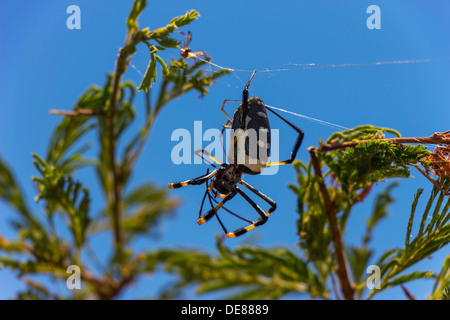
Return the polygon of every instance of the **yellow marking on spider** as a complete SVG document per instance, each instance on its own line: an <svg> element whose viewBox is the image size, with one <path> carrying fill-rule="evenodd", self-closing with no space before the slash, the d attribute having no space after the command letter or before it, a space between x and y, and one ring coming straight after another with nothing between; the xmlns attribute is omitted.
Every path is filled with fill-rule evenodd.
<svg viewBox="0 0 450 320"><path fill-rule="evenodd" d="M222 162L216 158L210 153L207 151L203 149L200 149L194 152L196 153L194 154L198 155L198 151L202 151L201 152L203 156L203 153L205 155L216 163L221 166L223 165L223 162ZM206 160L203 157L202 155L202 158L202 159Z"/></svg>
<svg viewBox="0 0 450 320"><path fill-rule="evenodd" d="M220 165L223 165L223 163L216 158L210 154L208 155L207 156L213 160L215 162Z"/></svg>
<svg viewBox="0 0 450 320"><path fill-rule="evenodd" d="M289 163L286 161L281 161L279 162L269 162L265 165L267 166L271 166L284 165Z"/></svg>
<svg viewBox="0 0 450 320"><path fill-rule="evenodd" d="M227 194L217 194L216 196L220 198L224 198L229 195Z"/></svg>
<svg viewBox="0 0 450 320"><path fill-rule="evenodd" d="M256 226L253 224L249 226L245 228L244 227L245 232L238 234L240 235L244 234L246 232L253 230ZM226 234L228 238L233 238L238 236L233 232Z"/></svg>
<svg viewBox="0 0 450 320"><path fill-rule="evenodd" d="M251 225L247 227L244 229L247 231L253 230L255 227L255 225Z"/></svg>
<svg viewBox="0 0 450 320"><path fill-rule="evenodd" d="M203 217L197 220L198 225L201 225L207 221L205 217ZM214 213L215 213L223 206L223 202L220 202L214 209Z"/></svg>
<svg viewBox="0 0 450 320"><path fill-rule="evenodd" d="M178 182L176 183L171 183L167 186L171 189L183 187L188 185L188 182Z"/></svg>

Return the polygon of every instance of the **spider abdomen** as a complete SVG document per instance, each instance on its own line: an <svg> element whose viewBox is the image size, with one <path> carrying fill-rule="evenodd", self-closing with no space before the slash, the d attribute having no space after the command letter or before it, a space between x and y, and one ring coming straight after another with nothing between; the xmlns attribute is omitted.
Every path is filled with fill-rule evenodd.
<svg viewBox="0 0 450 320"><path fill-rule="evenodd" d="M270 145L271 141L270 126L266 108L262 100L258 97L253 97L248 100L246 105L241 104L234 113L231 130L230 141L230 149L228 155L228 162L234 164L238 169L244 173L253 175L261 173L267 164L270 153Z"/></svg>

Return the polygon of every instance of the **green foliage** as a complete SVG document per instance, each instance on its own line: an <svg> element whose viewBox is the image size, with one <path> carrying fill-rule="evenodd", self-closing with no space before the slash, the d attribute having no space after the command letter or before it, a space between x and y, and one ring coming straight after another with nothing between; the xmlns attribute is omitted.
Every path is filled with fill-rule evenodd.
<svg viewBox="0 0 450 320"><path fill-rule="evenodd" d="M414 196L411 217L405 229L406 236L405 247L388 249L377 258L372 243L374 231L381 221L388 218L390 205L394 202L393 192L398 182L392 182L381 192L375 196L372 211L367 220L365 230L360 244L346 244L342 236L347 230L347 222L356 204L365 200L376 184L397 177L410 178L410 167L420 163L429 153L423 145L409 145L386 139L385 134L393 134L395 138L400 138L399 134L391 129L362 126L352 130L336 133L318 148L308 148L315 155L307 165L299 161L294 162L298 184L289 186L298 198L298 220L299 250L280 248L261 248L250 245L239 246L233 250L228 249L222 241L218 241L218 256L199 251L179 250L160 250L146 256L141 265L142 269L154 271L158 264L164 264L166 272L177 274L179 278L161 296L167 298L179 297L185 287L196 286L198 294L211 293L222 293L223 297L234 299L278 299L287 295L326 299L337 298L371 298L381 291L397 286L401 286L418 279L434 278L436 282L431 298L439 299L448 297L448 287L450 283L449 255L441 272L437 275L430 271L405 271L449 243L450 199L435 187L425 209L416 235L411 237L415 212L422 189ZM369 290L366 285L369 265L378 265L381 271L381 288ZM346 273L342 271L337 251L348 261ZM350 285L350 290L344 290L346 280ZM330 218L334 213L336 220L335 226Z"/></svg>
<svg viewBox="0 0 450 320"><path fill-rule="evenodd" d="M399 183L394 182L389 184L386 189L375 197L372 214L369 217L366 223L366 230L363 236L362 241L360 246L350 245L346 246L346 251L353 278L356 283L364 284L367 275L366 270L374 254L374 250L369 247L375 228L380 221L389 216L389 206L396 200L391 196L392 191ZM362 297L363 292L362 290L357 293L359 297Z"/></svg>
<svg viewBox="0 0 450 320"><path fill-rule="evenodd" d="M308 292L315 296L321 296L325 295L324 288L320 282L304 261L288 249L277 248L273 249L263 249L248 245L240 247L234 251L228 250L220 239L217 243L219 251L219 256L215 257L199 251L173 250L163 250L147 255L142 264L142 268L153 271L158 263L163 261L167 272L178 274L181 279L166 290L161 296L171 298L178 295L182 286L198 284L198 294L209 293L231 288L239 289L225 298L230 299L277 299L289 293L303 293Z"/></svg>
<svg viewBox="0 0 450 320"><path fill-rule="evenodd" d="M437 274L435 278L435 282L433 288L433 292L431 296L432 299L437 299L450 300L450 256L448 256L445 260L442 267L441 271Z"/></svg>
<svg viewBox="0 0 450 320"><path fill-rule="evenodd" d="M22 194L22 192L9 168L5 165L4 161L0 157L0 198L4 200L20 213L24 216L31 218L30 213L25 200Z"/></svg>
<svg viewBox="0 0 450 320"><path fill-rule="evenodd" d="M172 214L179 201L168 196L168 191L152 182L147 182L137 186L130 186L130 178L158 114L168 103L192 90L205 94L216 79L228 73L223 71L207 73L203 69L203 63L188 64L183 58L166 62L156 54L159 50L174 49L174 55L179 57L178 44L173 35L177 28L188 25L200 15L193 10L171 20L167 26L151 31L139 28L138 18L147 5L147 1L135 0L126 22L128 32L124 46L120 49L114 72L108 75L103 86L93 85L87 89L69 111L51 110L51 113L63 116L52 133L45 158L33 153L37 174L33 179L37 189L36 201L43 210L31 210L9 167L0 158L0 198L19 213L12 223L17 232L17 239L6 239L0 235L0 265L11 269L23 279L26 289L18 294L17 299L38 299L85 298L108 299L116 297L125 287L138 279L141 271L137 267L148 252L136 251L133 246L133 241L144 236L158 237L159 223ZM65 269L72 264L80 266L83 289L67 293L54 294L49 286L34 279L36 275L49 274L55 282L66 282L68 275ZM149 67L138 88L132 83L122 79L138 44L144 44L150 51ZM113 253L104 261L99 261L97 254L91 247L92 238L100 233L107 233L113 240ZM93 212L90 191L80 177L81 169L97 180L104 197L103 207ZM142 125L132 126L140 112L136 106L137 90L144 90L141 96L145 105ZM160 79L159 92L154 91L152 84ZM95 145L95 154L88 157L86 152ZM162 70L161 78L156 75L159 66ZM61 230L61 219L65 224L67 230ZM96 273L90 271L95 265Z"/></svg>
<svg viewBox="0 0 450 320"><path fill-rule="evenodd" d="M442 295L442 300L450 300L450 287L447 287L443 290Z"/></svg>
<svg viewBox="0 0 450 320"><path fill-rule="evenodd" d="M393 143L384 139L386 133L391 133L398 137L398 133L390 129L382 128L377 128L370 126L361 126L351 130L343 131L339 136L335 134L328 139L328 143L332 141L335 144L340 144L351 141L363 141L354 147L320 154L319 159L324 161L333 173L333 176L342 187L342 191L346 193L369 186L375 182L394 177L410 177L410 172L408 166L416 163L429 154L429 153L423 145L416 145L416 146Z"/></svg>
<svg viewBox="0 0 450 320"><path fill-rule="evenodd" d="M407 227L404 248L392 249L376 263L380 266L383 280L380 291L401 283L421 278L433 276L432 272L422 271L415 271L408 274L398 275L403 271L415 264L427 258L438 250L447 245L450 241L450 226L449 222L450 216L450 199L439 191L434 187L428 200L420 221L419 228L416 235L412 238L412 230L415 213L420 196L422 195L423 189L419 189L413 200L409 222ZM448 262L445 262L443 267L448 269ZM371 296L375 295L378 291L372 291Z"/></svg>
<svg viewBox="0 0 450 320"><path fill-rule="evenodd" d="M85 144L75 150L71 150L87 133L93 129L95 124L92 122L89 116L79 116L75 117L66 117L57 125L52 134L49 141L48 151L46 157L48 163L55 166L64 173L70 173L88 163L83 157L83 153L89 148L89 144ZM75 111L82 110L100 114L105 111L106 97L105 92L97 86L93 85L84 92L75 104ZM111 84L109 82L106 87Z"/></svg>
<svg viewBox="0 0 450 320"><path fill-rule="evenodd" d="M67 224L73 235L75 248L79 250L86 240L86 230L90 222L90 218L88 216L90 204L89 192L81 183L74 181L71 176L65 175L55 167L50 165L38 156L33 154L35 161L35 165L42 177L33 177L33 180L39 184L38 188L39 193L35 198L37 202L41 199L45 199L47 204L47 214L51 216L58 211L62 211L68 215L69 219Z"/></svg>
<svg viewBox="0 0 450 320"><path fill-rule="evenodd" d="M164 76L169 76L171 72L162 58L156 54L160 50L164 50L167 48L178 48L178 41L170 37L170 36L176 29L189 24L199 17L199 13L194 10L191 10L184 15L175 18L166 26L147 33L144 38L150 52L150 61L138 90L144 90L146 93L151 88L152 82L156 82L157 72L156 64L159 63L162 68ZM149 43L148 40L153 40L158 44L154 45Z"/></svg>
<svg viewBox="0 0 450 320"><path fill-rule="evenodd" d="M131 10L127 19L127 23L128 31L131 34L137 32L139 27L137 21L138 18L145 8L147 4L147 0L135 0L133 4Z"/></svg>
<svg viewBox="0 0 450 320"><path fill-rule="evenodd" d="M366 201L377 185L382 186L393 178L409 178L411 167L423 166L427 171L446 172L441 164L432 163L431 153L414 139L406 143L395 130L367 125L335 133L317 147L309 147L310 162L295 161L296 183L289 186L297 198L297 214L298 248L292 249L276 247L264 248L253 245L242 245L230 250L222 240L217 239L217 254L199 250L169 249L137 250L132 243L144 236L158 237L160 221L172 215L179 202L170 197L167 190L150 181L137 186L130 185L130 178L159 112L172 101L193 90L204 96L217 79L231 71L204 72L205 61L187 61L182 58L165 62L157 52L171 49L179 57L179 43L174 36L178 28L188 25L200 16L194 9L173 19L165 26L152 30L139 27L138 18L147 5L147 0L135 0L126 21L127 36L117 58L115 71L107 76L103 86L92 85L79 98L71 111L50 111L63 116L51 135L46 157L33 154L37 174L33 179L37 189L36 200L42 210L31 209L10 168L0 157L0 198L18 212L11 223L17 232L16 239L7 239L0 235L0 265L11 269L24 281L25 289L17 295L17 299L113 299L143 274L159 272L159 266L164 266L164 272L176 275L176 280L161 293L159 298L182 297L185 288L196 287L198 294L212 293L231 299L278 299L288 296L327 299L370 298L383 291L400 285L407 294L406 284L417 279L431 279L435 282L429 299L450 299L450 255L446 258L440 271L411 270L417 263L429 257L450 242L450 196L441 190L449 190L449 179L445 175L433 182L434 187L421 213L423 188L419 189L413 198L403 246L389 249L379 255L372 246L374 231L382 221L390 216L390 207L395 200L393 194L398 182L391 182L373 198L373 205L360 243L347 243L348 222L357 204ZM54 282L66 282L67 267L74 264L80 266L83 289L75 292L55 294L50 286L39 282L37 275L50 275ZM149 48L149 64L139 86L122 79L139 44ZM91 245L93 237L106 232L112 239L112 253L101 263ZM91 194L80 174L83 169L98 181L104 200L99 209L93 212ZM380 289L367 290L367 269L371 264L380 267ZM137 97L144 97L143 113L137 107ZM96 154L88 157L87 152L93 143ZM132 125L142 113L138 127ZM446 156L448 149L442 148L440 156ZM61 219L68 230L60 230Z"/></svg>

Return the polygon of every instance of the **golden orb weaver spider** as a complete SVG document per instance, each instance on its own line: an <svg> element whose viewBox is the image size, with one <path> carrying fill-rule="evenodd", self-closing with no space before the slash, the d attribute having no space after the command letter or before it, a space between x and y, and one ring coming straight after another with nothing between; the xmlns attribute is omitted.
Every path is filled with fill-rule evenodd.
<svg viewBox="0 0 450 320"><path fill-rule="evenodd" d="M228 118L226 126L230 123L233 133L230 137L230 149L227 159L229 164L221 162L204 149L199 149L194 152L203 158L204 155L221 167L216 169L199 177L181 182L170 183L169 188L179 188L189 185L198 185L206 183L206 191L203 197L197 222L200 226L215 216L228 238L234 238L266 223L270 214L276 210L276 202L257 190L242 179L243 174L257 175L267 166L289 164L293 162L300 147L304 136L303 131L281 116L269 107L264 104L261 98L257 97L248 98L248 89L256 71L254 71L244 88L242 96L242 102L236 110L232 120L224 110L225 102L234 100L225 100L222 106L222 110ZM294 129L298 134L289 159L277 162L267 162L270 152L270 125L266 109L270 111ZM258 214L260 218L255 221L251 221L226 209L223 205L238 194L247 201ZM249 224L229 233L217 213L221 208ZM260 207L245 193L239 188L238 184L243 186L270 205L269 209L265 211ZM259 147L256 153L251 151L251 141L246 134L252 130L256 132L256 143ZM207 196L211 205L211 209L202 215L202 209ZM216 201L215 197L224 198L221 202ZM213 200L217 205L212 205ZM216 166L208 161L210 165Z"/></svg>
<svg viewBox="0 0 450 320"><path fill-rule="evenodd" d="M182 40L180 42L182 45L181 51L181 55L185 58L190 58L197 62L199 57L203 57L205 60L210 61L211 57L205 52L207 51L200 51L192 52L192 51L189 47L189 45L192 39L192 35L190 31L189 30L187 35L180 31L176 31L186 37L187 39L186 41Z"/></svg>

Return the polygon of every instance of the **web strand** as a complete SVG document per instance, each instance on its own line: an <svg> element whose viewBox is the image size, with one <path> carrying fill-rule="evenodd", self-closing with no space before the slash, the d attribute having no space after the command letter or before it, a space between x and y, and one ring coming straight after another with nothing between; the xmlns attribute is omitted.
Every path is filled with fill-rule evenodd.
<svg viewBox="0 0 450 320"><path fill-rule="evenodd" d="M450 57L444 57L440 58L418 59L401 60L383 61L363 63L355 63L337 64L327 65L305 64L299 67L287 68L269 69L265 69L257 70L256 71L260 73L267 72L280 72L301 70L318 69L339 68L350 67L373 66L387 65L398 64L411 64L426 63L442 61L446 61L450 60ZM254 72L255 70L245 69L239 69L224 67L207 60L200 57L196 57L199 59L213 66L223 70L228 70L234 72Z"/></svg>
<svg viewBox="0 0 450 320"><path fill-rule="evenodd" d="M322 120L314 118L301 114L290 111L272 106L268 105L267 106L267 107L281 111L286 113L291 114L298 117L304 118L311 121L327 126L338 129L343 130L353 130L353 129L336 124Z"/></svg>
<svg viewBox="0 0 450 320"><path fill-rule="evenodd" d="M301 70L320 69L355 67L372 66L377 66L399 64L413 64L437 62L450 60L450 57L441 57L439 58L415 59L401 60L383 61L363 63L351 63L341 64L321 65L317 65L313 63L309 64L294 64L295 67L289 68L266 69L256 70L259 73L270 72L281 72ZM315 122L325 126L341 130L350 130L359 131L354 129L330 122L318 119L283 109L272 106L267 106L277 110L283 112ZM239 69L224 67L207 60L197 56L197 58L217 68L234 72L254 72L255 70L245 69ZM432 148L437 146L431 145L426 145Z"/></svg>
<svg viewBox="0 0 450 320"><path fill-rule="evenodd" d="M318 123L322 125L341 130L351 130L358 133L362 133L363 134L364 132L358 130L353 128L346 127L341 125L326 121L318 119L301 114L297 113L287 110L272 106L268 105L267 106L267 107L283 112L302 118ZM424 145L430 148L435 148L436 146L437 145L429 144L425 144L421 144ZM417 141L418 144L421 141Z"/></svg>

